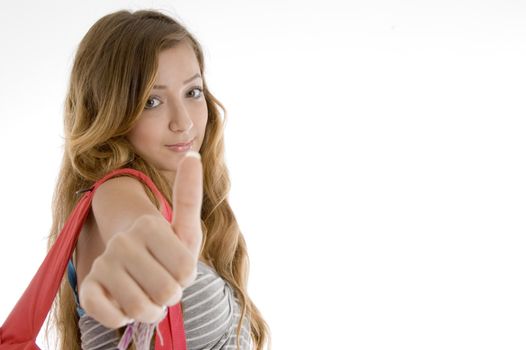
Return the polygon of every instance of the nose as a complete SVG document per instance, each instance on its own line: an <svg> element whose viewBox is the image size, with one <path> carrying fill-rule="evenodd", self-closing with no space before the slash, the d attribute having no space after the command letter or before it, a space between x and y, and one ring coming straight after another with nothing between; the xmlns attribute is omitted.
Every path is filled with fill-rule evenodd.
<svg viewBox="0 0 526 350"><path fill-rule="evenodd" d="M187 110L183 107L175 107L171 114L169 124L169 130L176 132L183 132L189 131L193 127L193 123L191 118Z"/></svg>

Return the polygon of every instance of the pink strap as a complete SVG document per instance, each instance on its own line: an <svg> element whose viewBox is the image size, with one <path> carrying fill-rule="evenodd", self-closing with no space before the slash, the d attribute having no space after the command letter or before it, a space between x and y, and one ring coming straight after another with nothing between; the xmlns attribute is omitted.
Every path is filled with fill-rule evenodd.
<svg viewBox="0 0 526 350"><path fill-rule="evenodd" d="M117 169L109 173L95 183L90 189L91 192L93 192L101 185L106 181L111 178L121 175L131 175L137 178L147 185L152 192L153 192L157 199L161 202L163 206L161 211L164 217L170 222L171 222L172 211L171 207L167 201L149 177L143 173L134 169L125 168L123 169Z"/></svg>
<svg viewBox="0 0 526 350"><path fill-rule="evenodd" d="M55 298L66 269L67 263L71 257L84 222L88 214L95 191L102 183L113 177L121 175L130 175L139 179L149 187L162 204L162 215L171 222L172 209L166 200L149 177L139 171L127 168L114 170L95 183L90 190L84 194L68 218L56 241L51 248L26 290L9 315L0 329L0 350L29 350L39 349L35 341ZM156 349L186 350L186 341L181 307L180 303L169 308L167 317L158 325L163 337L164 347L159 347L156 340Z"/></svg>

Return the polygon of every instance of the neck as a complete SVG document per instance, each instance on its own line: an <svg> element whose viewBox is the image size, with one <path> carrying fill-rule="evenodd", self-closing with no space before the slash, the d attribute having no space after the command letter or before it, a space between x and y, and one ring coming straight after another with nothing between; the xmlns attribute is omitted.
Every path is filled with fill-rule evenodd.
<svg viewBox="0 0 526 350"><path fill-rule="evenodd" d="M161 174L168 182L170 184L173 186L175 179L176 173L172 171L160 171Z"/></svg>

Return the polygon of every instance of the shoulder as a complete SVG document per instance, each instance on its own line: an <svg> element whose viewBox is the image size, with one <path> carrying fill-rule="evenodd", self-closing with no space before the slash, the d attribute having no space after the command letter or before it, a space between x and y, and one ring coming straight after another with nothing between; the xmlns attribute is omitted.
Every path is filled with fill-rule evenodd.
<svg viewBox="0 0 526 350"><path fill-rule="evenodd" d="M233 290L229 284L220 277L213 267L209 266L200 260L198 263L198 273L194 283L183 290L182 305L184 320L184 325L189 348L200 348L214 344L224 338L232 328L235 318L236 311L238 307Z"/></svg>
<svg viewBox="0 0 526 350"><path fill-rule="evenodd" d="M141 181L133 177L127 176L119 176L106 181L99 186L94 193L91 207L93 215L104 241L107 242L113 233L123 231L129 228L135 221L135 220L143 215L150 215L162 217L160 211L149 198Z"/></svg>
<svg viewBox="0 0 526 350"><path fill-rule="evenodd" d="M124 197L147 198L145 190L143 185L139 179L129 176L124 176L124 175L105 180L96 190L93 199L93 204L99 204L104 203L105 200L110 200Z"/></svg>

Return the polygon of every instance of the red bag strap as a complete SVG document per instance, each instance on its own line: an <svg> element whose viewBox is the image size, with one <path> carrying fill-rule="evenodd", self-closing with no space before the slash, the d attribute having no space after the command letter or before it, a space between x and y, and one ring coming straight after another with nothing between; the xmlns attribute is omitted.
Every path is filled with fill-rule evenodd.
<svg viewBox="0 0 526 350"><path fill-rule="evenodd" d="M142 172L132 169L126 168L112 171L95 183L91 188L86 191L68 218L56 241L51 248L34 277L0 329L0 350L31 349L39 349L35 341L55 298L66 269L68 261L71 257L84 222L87 217L95 191L103 183L113 177L124 175L130 175L137 178L149 187L162 204L161 211L166 220L171 221L172 215L172 210L169 204L150 178ZM181 307L180 303L168 308L168 315L159 325L163 340L163 345L159 344L159 336L156 341L156 350L163 349L181 349L186 350L186 341Z"/></svg>

